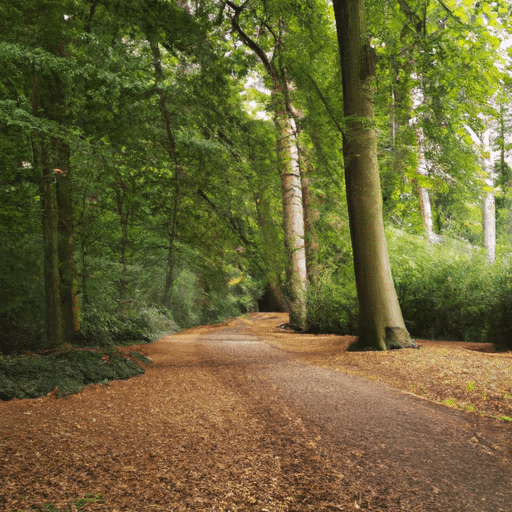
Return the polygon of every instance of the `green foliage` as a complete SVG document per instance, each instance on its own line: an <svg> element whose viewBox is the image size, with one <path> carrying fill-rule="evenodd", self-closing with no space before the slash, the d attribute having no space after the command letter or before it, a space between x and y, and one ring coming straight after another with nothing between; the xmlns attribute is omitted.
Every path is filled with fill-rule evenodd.
<svg viewBox="0 0 512 512"><path fill-rule="evenodd" d="M86 494L83 498L76 498L71 508L61 509L52 504L36 505L32 506L30 510L38 511L43 512L80 512L86 510L87 504L92 503L104 503L104 499L100 494L90 492Z"/></svg>
<svg viewBox="0 0 512 512"><path fill-rule="evenodd" d="M132 376L144 373L143 369L135 362L122 356L122 354L113 350L109 351L75 350L69 349L59 353L39 354L31 354L24 356L5 356L0 358L0 400L8 400L15 398L34 398L46 395L58 387L57 396L62 397L79 391L88 384L97 383L107 384L110 380L126 379Z"/></svg>
<svg viewBox="0 0 512 512"><path fill-rule="evenodd" d="M413 337L433 339L458 340L493 343L497 346L512 346L512 288L511 284L512 262L509 257L503 257L493 265L489 264L483 251L465 242L447 240L440 244L428 244L423 238L405 234L397 230L388 230L391 264L397 292L407 328Z"/></svg>
<svg viewBox="0 0 512 512"><path fill-rule="evenodd" d="M322 276L308 291L308 332L336 333L346 335L357 335L358 321L358 306L357 295L354 281L346 276L337 274L332 271L322 271Z"/></svg>

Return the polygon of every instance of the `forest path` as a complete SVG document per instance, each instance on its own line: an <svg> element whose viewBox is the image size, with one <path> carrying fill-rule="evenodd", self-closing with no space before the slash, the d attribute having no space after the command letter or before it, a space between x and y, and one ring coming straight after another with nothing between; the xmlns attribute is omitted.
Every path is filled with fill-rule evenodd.
<svg viewBox="0 0 512 512"><path fill-rule="evenodd" d="M15 511L50 503L63 507L90 492L103 496L104 503L90 503L85 510L126 511L232 511L371 510L508 512L512 498L512 470L502 451L494 449L491 426L476 416L435 405L365 379L293 361L293 356L268 344L258 332L258 322L272 317L261 313L244 322L236 320L224 325L192 329L139 348L154 361L143 376L91 387L65 399L16 400L0 404L0 510Z"/></svg>

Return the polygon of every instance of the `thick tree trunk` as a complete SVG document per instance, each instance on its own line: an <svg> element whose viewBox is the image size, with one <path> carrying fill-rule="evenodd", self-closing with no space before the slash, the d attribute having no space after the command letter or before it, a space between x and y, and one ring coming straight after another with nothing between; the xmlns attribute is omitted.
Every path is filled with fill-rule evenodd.
<svg viewBox="0 0 512 512"><path fill-rule="evenodd" d="M483 202L482 212L483 232L483 244L486 251L489 262L494 263L496 256L496 222L495 199L494 192L488 191L485 195Z"/></svg>
<svg viewBox="0 0 512 512"><path fill-rule="evenodd" d="M304 217L305 245L305 250L307 269L307 276L308 284L314 283L317 279L319 270L318 257L319 243L314 223L316 211L312 207L313 201L311 196L309 175L306 169L305 162L301 158L301 179L302 197Z"/></svg>
<svg viewBox="0 0 512 512"><path fill-rule="evenodd" d="M366 34L364 1L360 0L334 0L334 6L341 60L344 109L346 124L343 141L343 149L345 168L346 188L359 308L359 322L360 336L355 348L385 350L391 348L416 347L405 326L391 275L382 214L382 199L377 159L377 146L372 99L372 83L375 72L375 56Z"/></svg>
<svg viewBox="0 0 512 512"><path fill-rule="evenodd" d="M496 250L496 218L494 188L495 188L496 174L494 167L493 151L491 141L491 130L487 129L483 136L484 150L484 166L486 174L486 179L485 181L487 190L485 194L483 206L483 242L489 262L494 263Z"/></svg>
<svg viewBox="0 0 512 512"><path fill-rule="evenodd" d="M231 0L227 0L226 5L235 13L230 15L232 26L244 44L259 58L272 82L272 101L274 108L274 120L276 128L277 143L276 148L283 199L283 221L285 240L285 247L288 262L287 267L290 319L291 323L303 329L306 327L307 307L306 299L307 293L307 277L304 224L301 182L298 149L294 119L294 111L289 96L289 87L284 67L275 65L280 59L275 57L280 51L283 43L284 25L281 20L277 20L275 39L274 57L270 60L266 51L243 30L239 22L239 18L248 2L238 5Z"/></svg>
<svg viewBox="0 0 512 512"><path fill-rule="evenodd" d="M491 129L487 128L480 138L469 125L464 125L471 138L475 147L481 154L482 165L485 174L484 187L484 196L482 208L483 245L486 251L488 260L492 263L495 261L496 239L496 219L494 189L495 188L496 174L494 167L494 160L491 139Z"/></svg>
<svg viewBox="0 0 512 512"><path fill-rule="evenodd" d="M431 206L430 195L427 189L423 187L419 186L419 193L421 213L423 222L429 243L436 243L440 241L440 236L434 232L432 210Z"/></svg>
<svg viewBox="0 0 512 512"><path fill-rule="evenodd" d="M65 342L72 344L75 332L80 330L78 291L78 276L74 258L72 193L70 173L69 145L61 141L57 141L57 168L54 170L57 184L58 225L59 237L59 251L61 292L61 305L63 337Z"/></svg>

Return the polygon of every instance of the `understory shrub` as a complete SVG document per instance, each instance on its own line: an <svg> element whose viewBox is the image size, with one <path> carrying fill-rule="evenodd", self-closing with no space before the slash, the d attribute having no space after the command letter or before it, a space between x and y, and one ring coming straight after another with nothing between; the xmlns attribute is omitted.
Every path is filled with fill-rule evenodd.
<svg viewBox="0 0 512 512"><path fill-rule="evenodd" d="M307 331L315 333L333 333L347 335L353 335L357 333L358 310L357 294L354 279L347 277L346 273L335 269L323 269L319 278L308 290L308 310Z"/></svg>
<svg viewBox="0 0 512 512"><path fill-rule="evenodd" d="M388 246L395 285L406 325L412 336L419 338L487 342L512 348L512 262L509 256L502 256L494 265L488 262L484 251L467 243L454 240L446 240L439 244L428 244L424 238L410 235L397 230L388 230Z"/></svg>

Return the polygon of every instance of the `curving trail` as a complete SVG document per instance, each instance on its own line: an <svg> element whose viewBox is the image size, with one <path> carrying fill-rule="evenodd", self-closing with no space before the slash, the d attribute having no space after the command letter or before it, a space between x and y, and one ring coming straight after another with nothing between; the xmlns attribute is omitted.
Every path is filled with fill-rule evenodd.
<svg viewBox="0 0 512 512"><path fill-rule="evenodd" d="M0 511L29 510L31 506L52 503L60 507L70 506L74 499L92 492L103 497L104 503L88 503L86 510L125 511L279 511L326 510L499 512L512 510L512 469L505 454L493 445L491 427L475 416L437 406L364 379L300 363L253 332L259 321L270 317L261 313L245 323L236 320L225 325L193 329L138 348L154 361L144 375L126 381L88 387L79 394L63 399L48 398L0 403Z"/></svg>

